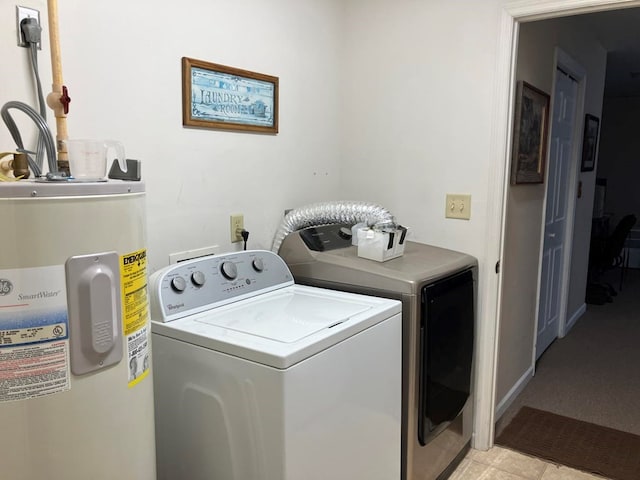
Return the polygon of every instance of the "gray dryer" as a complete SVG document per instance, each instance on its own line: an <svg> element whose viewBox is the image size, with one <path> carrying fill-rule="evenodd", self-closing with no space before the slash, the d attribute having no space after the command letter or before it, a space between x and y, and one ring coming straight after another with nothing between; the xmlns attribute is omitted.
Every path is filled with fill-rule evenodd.
<svg viewBox="0 0 640 480"><path fill-rule="evenodd" d="M403 341L402 465L402 480L431 480L447 478L469 449L472 432L475 311L477 276L477 260L468 254L408 241L403 256L384 262L379 262L357 257L357 247L351 245L350 224L335 224L305 228L288 234L283 240L278 252L289 266L297 283L402 300Z"/></svg>

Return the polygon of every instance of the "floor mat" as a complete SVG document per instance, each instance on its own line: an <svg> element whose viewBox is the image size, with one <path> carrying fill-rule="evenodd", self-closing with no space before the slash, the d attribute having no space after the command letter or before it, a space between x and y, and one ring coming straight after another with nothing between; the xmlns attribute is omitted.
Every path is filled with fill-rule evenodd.
<svg viewBox="0 0 640 480"><path fill-rule="evenodd" d="M519 411L498 437L494 443L514 450L579 470L597 474L615 480L640 480L640 436L570 418L524 406Z"/></svg>

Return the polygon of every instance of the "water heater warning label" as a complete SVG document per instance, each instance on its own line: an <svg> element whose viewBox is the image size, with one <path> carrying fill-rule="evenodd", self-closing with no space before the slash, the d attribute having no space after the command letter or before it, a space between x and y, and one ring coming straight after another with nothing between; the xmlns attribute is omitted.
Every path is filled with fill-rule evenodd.
<svg viewBox="0 0 640 480"><path fill-rule="evenodd" d="M69 342L64 266L59 266L42 267L7 270L0 270L0 402L27 399L69 390L70 386Z"/></svg>
<svg viewBox="0 0 640 480"><path fill-rule="evenodd" d="M148 375L150 364L149 314L146 266L146 250L141 250L121 256L121 274L124 332L126 338L129 373L128 383L130 388L135 385Z"/></svg>
<svg viewBox="0 0 640 480"><path fill-rule="evenodd" d="M68 342L64 341L52 342L43 345L34 345L22 348L0 349L0 401L21 400L63 391L69 389L68 360Z"/></svg>

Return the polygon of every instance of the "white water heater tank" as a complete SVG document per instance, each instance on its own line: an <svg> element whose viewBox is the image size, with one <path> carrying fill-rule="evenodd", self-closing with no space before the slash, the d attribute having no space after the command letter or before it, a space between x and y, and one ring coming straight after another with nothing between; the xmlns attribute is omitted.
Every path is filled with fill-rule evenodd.
<svg viewBox="0 0 640 480"><path fill-rule="evenodd" d="M147 291L145 192L143 182L110 181L89 183L21 181L0 184L0 422L2 433L0 437L1 478L9 480L106 480L123 479L152 480L156 478L152 376L150 370L150 330Z"/></svg>

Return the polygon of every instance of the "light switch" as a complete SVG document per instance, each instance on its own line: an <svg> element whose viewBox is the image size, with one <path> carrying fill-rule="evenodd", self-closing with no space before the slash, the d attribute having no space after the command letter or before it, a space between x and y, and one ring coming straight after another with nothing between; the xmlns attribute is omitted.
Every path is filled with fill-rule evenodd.
<svg viewBox="0 0 640 480"><path fill-rule="evenodd" d="M466 220L470 219L471 207L471 195L465 194L447 194L446 199L445 218L467 219Z"/></svg>

